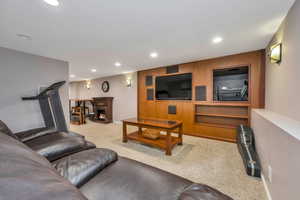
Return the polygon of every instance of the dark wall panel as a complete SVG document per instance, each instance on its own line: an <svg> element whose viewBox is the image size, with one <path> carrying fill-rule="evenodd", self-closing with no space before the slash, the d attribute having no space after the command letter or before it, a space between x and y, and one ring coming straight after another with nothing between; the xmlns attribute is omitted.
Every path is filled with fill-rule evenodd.
<svg viewBox="0 0 300 200"><path fill-rule="evenodd" d="M179 66L177 65L173 66L170 66L166 68L166 72L167 74L178 73L179 71Z"/></svg>
<svg viewBox="0 0 300 200"><path fill-rule="evenodd" d="M146 86L152 86L153 82L153 77L151 76L146 76L145 83Z"/></svg>
<svg viewBox="0 0 300 200"><path fill-rule="evenodd" d="M176 114L177 113L176 110L176 106L174 105L169 105L168 108L168 114Z"/></svg>
<svg viewBox="0 0 300 200"><path fill-rule="evenodd" d="M206 92L206 86L196 86L195 89L196 95L195 93L196 98L196 101L207 101Z"/></svg>
<svg viewBox="0 0 300 200"><path fill-rule="evenodd" d="M147 89L147 100L154 100L154 89Z"/></svg>

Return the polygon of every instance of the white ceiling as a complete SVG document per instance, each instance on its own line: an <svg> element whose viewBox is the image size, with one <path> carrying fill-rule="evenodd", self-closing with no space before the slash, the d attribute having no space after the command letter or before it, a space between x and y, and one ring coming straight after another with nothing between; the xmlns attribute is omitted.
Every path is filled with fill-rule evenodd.
<svg viewBox="0 0 300 200"><path fill-rule="evenodd" d="M69 61L70 65L70 73L77 76L70 80L79 80L118 74L123 72L187 62L265 48L295 0L150 0L71 0L60 0L60 7L54 7L47 4L42 0L0 0L0 46L49 57ZM215 35L225 38L221 44L212 44L212 39ZM32 40L26 40L16 36L18 34L23 34L31 36ZM153 51L158 52L159 57L155 59L150 58L149 54ZM118 68L113 65L117 61L121 62L123 66ZM97 73L90 72L91 68L97 68Z"/></svg>

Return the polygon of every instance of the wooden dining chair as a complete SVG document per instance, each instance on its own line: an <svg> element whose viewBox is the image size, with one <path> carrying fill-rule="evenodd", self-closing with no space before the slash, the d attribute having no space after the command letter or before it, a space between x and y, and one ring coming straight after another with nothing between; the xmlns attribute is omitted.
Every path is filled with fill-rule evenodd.
<svg viewBox="0 0 300 200"><path fill-rule="evenodd" d="M72 107L71 116L71 123L77 125L79 125L84 124L84 119L83 108L81 107Z"/></svg>

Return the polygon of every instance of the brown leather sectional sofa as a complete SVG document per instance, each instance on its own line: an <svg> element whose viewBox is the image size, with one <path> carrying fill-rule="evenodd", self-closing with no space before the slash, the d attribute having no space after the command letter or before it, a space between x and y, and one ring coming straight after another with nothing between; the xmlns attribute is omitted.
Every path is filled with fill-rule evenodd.
<svg viewBox="0 0 300 200"><path fill-rule="evenodd" d="M14 134L8 129L4 123L0 123L0 199L9 200L78 200L83 200L87 199L94 200L232 200L231 198L208 186L200 184L194 183L188 180L161 170L130 159L118 156L116 152L108 149L97 148L81 136L77 134L47 131L41 134L38 130ZM29 139L21 136L29 135Z"/></svg>

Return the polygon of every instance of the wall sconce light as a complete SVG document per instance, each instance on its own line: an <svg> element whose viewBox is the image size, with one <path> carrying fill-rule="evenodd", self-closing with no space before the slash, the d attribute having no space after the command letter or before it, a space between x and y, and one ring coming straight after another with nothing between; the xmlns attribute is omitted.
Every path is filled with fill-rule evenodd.
<svg viewBox="0 0 300 200"><path fill-rule="evenodd" d="M91 82L92 81L88 80L86 82L86 88L89 89L91 88Z"/></svg>
<svg viewBox="0 0 300 200"><path fill-rule="evenodd" d="M126 82L126 86L129 87L133 86L132 85L132 79L131 78L127 78Z"/></svg>
<svg viewBox="0 0 300 200"><path fill-rule="evenodd" d="M270 62L273 63L280 63L282 59L282 43L278 43L280 44L273 45L270 49L269 58L270 56Z"/></svg>

